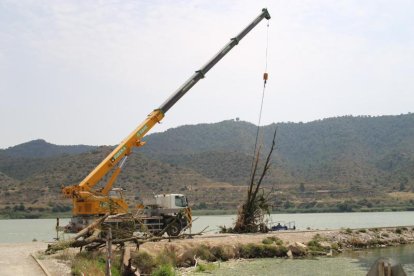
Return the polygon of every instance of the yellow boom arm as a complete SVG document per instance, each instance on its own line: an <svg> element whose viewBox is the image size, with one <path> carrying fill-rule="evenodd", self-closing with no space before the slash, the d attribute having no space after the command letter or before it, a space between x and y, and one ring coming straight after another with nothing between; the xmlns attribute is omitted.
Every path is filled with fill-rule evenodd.
<svg viewBox="0 0 414 276"><path fill-rule="evenodd" d="M143 145L142 138L155 124L161 121L164 116L161 110L158 109L149 114L145 121L138 126L133 132L110 153L94 170L90 172L88 176L78 185L68 186L63 188L63 192L66 197L79 197L81 191L89 191L125 156L129 155L133 147L138 147ZM115 171L113 175L101 194L106 195L109 191L116 177L120 173L120 168Z"/></svg>

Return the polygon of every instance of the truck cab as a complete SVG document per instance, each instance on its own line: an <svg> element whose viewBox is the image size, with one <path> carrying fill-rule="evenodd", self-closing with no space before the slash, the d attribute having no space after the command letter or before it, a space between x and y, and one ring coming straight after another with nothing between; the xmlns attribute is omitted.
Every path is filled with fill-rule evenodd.
<svg viewBox="0 0 414 276"><path fill-rule="evenodd" d="M186 197L182 194L162 194L158 195L155 195L155 199L156 205L160 207L160 208L169 209L182 209L188 207L188 202Z"/></svg>
<svg viewBox="0 0 414 276"><path fill-rule="evenodd" d="M166 229L167 234L170 236L175 236L179 235L181 231L191 225L192 219L191 210L188 206L188 202L186 196L182 194L161 194L153 196L152 203L143 205L143 215L142 219L149 231L155 234L162 233L162 231Z"/></svg>

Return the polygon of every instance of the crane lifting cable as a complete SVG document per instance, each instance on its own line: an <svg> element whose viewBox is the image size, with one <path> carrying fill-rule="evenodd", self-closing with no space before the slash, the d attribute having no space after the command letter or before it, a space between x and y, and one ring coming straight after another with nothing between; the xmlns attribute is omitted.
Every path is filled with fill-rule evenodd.
<svg viewBox="0 0 414 276"><path fill-rule="evenodd" d="M267 22L266 37L265 60L265 68L263 76L263 84L261 102L260 106L259 113L257 128L255 140L254 149L252 158L251 171L250 177L252 177L255 160L256 157L258 153L258 149L259 137L261 133L261 121L263 109L266 86L268 78L268 55L269 35L269 21Z"/></svg>

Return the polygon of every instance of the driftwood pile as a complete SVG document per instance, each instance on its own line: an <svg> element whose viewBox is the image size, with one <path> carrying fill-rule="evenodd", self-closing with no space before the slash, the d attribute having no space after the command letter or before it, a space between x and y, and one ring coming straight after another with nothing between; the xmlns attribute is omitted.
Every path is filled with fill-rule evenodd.
<svg viewBox="0 0 414 276"><path fill-rule="evenodd" d="M80 248L89 251L95 250L105 246L107 241L103 234L105 231L105 227L103 224L109 215L107 214L94 222L77 233L74 237L51 244L49 244L45 254L53 254L61 250L68 248ZM112 241L112 244L122 247L128 242L134 243L138 249L140 245L147 242L153 242L162 240L166 240L190 238L197 235L201 235L205 231L207 227L198 233L190 234L183 233L177 236L168 236L170 237L161 236L165 233L169 226L168 226L160 232L158 236L154 236L148 233L144 236L136 236L132 235L128 237L119 238L115 237ZM174 220L170 223L173 224Z"/></svg>
<svg viewBox="0 0 414 276"><path fill-rule="evenodd" d="M133 236L132 234L128 237L116 238L112 239L112 230L105 225L105 221L109 215L108 213L80 231L72 238L65 240L58 241L55 243L49 244L45 254L53 254L59 251L69 248L78 248L90 251L96 250L105 247L108 254L107 271L110 271L110 266L112 253L111 253L113 244L121 250L121 271L122 275L140 275L138 269L132 265L131 258L130 247L125 246L126 243L131 242L135 244L138 251L140 245L147 242L154 242L164 240L191 238L194 236L203 234L207 227L198 233L190 234L183 233L179 235L166 237L162 236L175 221L173 221L164 229L158 233L158 236L154 236L149 233L143 236ZM187 229L184 227L183 231Z"/></svg>

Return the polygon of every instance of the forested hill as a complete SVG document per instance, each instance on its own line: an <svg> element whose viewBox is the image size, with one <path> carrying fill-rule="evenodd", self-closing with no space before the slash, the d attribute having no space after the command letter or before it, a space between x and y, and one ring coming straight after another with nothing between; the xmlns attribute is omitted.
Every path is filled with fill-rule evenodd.
<svg viewBox="0 0 414 276"><path fill-rule="evenodd" d="M345 153L366 160L378 160L391 152L399 151L406 152L410 154L414 153L414 114L405 114L407 115L374 117L364 116L355 117L349 116L331 118L305 123L285 123L273 124L262 127L264 134L264 144L269 146L273 132L277 126L277 139L278 151L288 160L298 165L309 163L313 161L341 156ZM209 151L232 151L252 154L257 127L253 124L242 121L227 120L220 123L191 125L174 128L161 133L155 133L148 136L146 140L150 142L146 146L140 149L143 153L164 155L209 152Z"/></svg>
<svg viewBox="0 0 414 276"><path fill-rule="evenodd" d="M403 208L398 204L414 204L414 113L405 115L372 117L366 116L355 117L349 116L325 119L306 123L283 123L268 125L261 128L263 132L263 154L268 151L273 133L277 126L276 149L271 170L265 181L265 186L275 188L274 208L317 208L325 210L349 210L353 206L389 208ZM235 208L239 203L249 176L257 127L249 122L228 120L218 123L183 126L146 136L146 146L135 150L115 186L124 187L133 192L126 193L129 200L142 199L143 194L178 192L185 193L200 208ZM0 216L3 209L10 215L10 210L21 210L21 206L15 206L17 201L36 210L47 209L62 210L62 202L59 195L61 186L79 183L114 147L74 146L59 146L48 143L43 140L35 140L0 151Z"/></svg>
<svg viewBox="0 0 414 276"><path fill-rule="evenodd" d="M268 125L263 127L265 149L269 146L273 132L277 126L277 160L281 166L305 179L316 181L325 180L351 181L382 177L392 177L413 178L413 172L412 167L414 159L414 113L405 115L372 117L366 116L353 117L349 116L331 118L305 123L284 123ZM219 155L226 156L228 160L233 155L237 155L236 159L241 160L240 155L252 155L255 137L257 129L255 125L241 121L228 120L219 123L184 126L149 135L147 145L141 149L143 153L149 156L173 163L184 164L194 167L201 163L211 163L211 167L214 172L214 165L223 166L218 160L208 160ZM206 172L208 168L201 169Z"/></svg>

